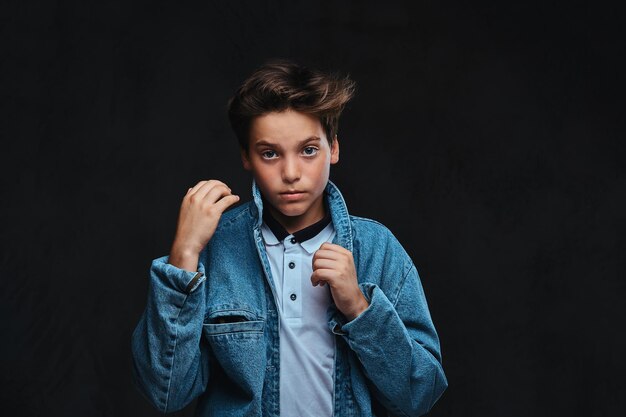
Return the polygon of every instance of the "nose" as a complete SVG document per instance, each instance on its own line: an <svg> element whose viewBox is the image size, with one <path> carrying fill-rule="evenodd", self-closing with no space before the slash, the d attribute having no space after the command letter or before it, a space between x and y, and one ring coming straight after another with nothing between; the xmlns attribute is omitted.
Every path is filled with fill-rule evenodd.
<svg viewBox="0 0 626 417"><path fill-rule="evenodd" d="M286 157L283 164L282 171L282 177L283 181L288 183L292 183L300 179L301 173L299 163L297 158L290 157Z"/></svg>

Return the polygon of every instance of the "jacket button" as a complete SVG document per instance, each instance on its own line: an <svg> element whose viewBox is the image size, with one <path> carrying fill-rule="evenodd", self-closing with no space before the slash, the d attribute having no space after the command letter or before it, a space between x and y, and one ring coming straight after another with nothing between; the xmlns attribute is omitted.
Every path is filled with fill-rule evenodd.
<svg viewBox="0 0 626 417"><path fill-rule="evenodd" d="M290 240L291 243L294 244L296 243L296 238L294 237L293 236Z"/></svg>
<svg viewBox="0 0 626 417"><path fill-rule="evenodd" d="M295 301L297 297L295 293L294 295L293 292L290 296L290 299L293 301Z"/></svg>
<svg viewBox="0 0 626 417"><path fill-rule="evenodd" d="M293 261L288 264L288 265L290 269L294 269L295 268L295 264Z"/></svg>

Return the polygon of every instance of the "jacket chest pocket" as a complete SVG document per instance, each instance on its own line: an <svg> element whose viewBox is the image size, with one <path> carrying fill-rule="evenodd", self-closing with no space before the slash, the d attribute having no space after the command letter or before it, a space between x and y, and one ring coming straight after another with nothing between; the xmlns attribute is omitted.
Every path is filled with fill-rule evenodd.
<svg viewBox="0 0 626 417"><path fill-rule="evenodd" d="M205 323L203 326L203 334L210 340L223 336L233 338L253 338L260 337L263 333L265 322L264 320L243 320L239 321L221 321L214 323Z"/></svg>
<svg viewBox="0 0 626 417"><path fill-rule="evenodd" d="M226 308L222 307L208 312L203 325L203 336L211 347L213 357L219 364L227 376L248 395L257 395L262 391L266 361L266 352L265 339L263 335L265 326L265 318L261 317L250 310L231 306Z"/></svg>

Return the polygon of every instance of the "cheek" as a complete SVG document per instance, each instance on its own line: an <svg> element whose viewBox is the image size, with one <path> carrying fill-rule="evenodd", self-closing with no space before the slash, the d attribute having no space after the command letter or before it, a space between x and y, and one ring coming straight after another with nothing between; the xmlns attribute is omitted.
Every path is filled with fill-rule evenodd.
<svg viewBox="0 0 626 417"><path fill-rule="evenodd" d="M322 160L316 167L315 169L318 175L324 175L328 174L330 170L329 159L330 158L326 158L326 160Z"/></svg>
<svg viewBox="0 0 626 417"><path fill-rule="evenodd" d="M259 183L262 183L265 188L271 187L274 183L275 184L280 177L277 173L270 169L257 170L256 175Z"/></svg>

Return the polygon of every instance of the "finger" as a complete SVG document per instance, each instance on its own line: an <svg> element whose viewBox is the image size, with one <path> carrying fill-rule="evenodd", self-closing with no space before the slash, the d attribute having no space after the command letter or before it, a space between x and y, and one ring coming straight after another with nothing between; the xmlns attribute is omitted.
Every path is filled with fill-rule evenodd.
<svg viewBox="0 0 626 417"><path fill-rule="evenodd" d="M313 284L312 282L312 286L316 287L316 286L320 285L318 286L325 286L327 283L328 282L324 280L320 280Z"/></svg>
<svg viewBox="0 0 626 417"><path fill-rule="evenodd" d="M336 282L334 280L326 276L316 275L312 275L311 280L311 282L313 286L317 286L319 285L323 286L327 284L332 287L332 282Z"/></svg>
<svg viewBox="0 0 626 417"><path fill-rule="evenodd" d="M232 194L232 190L228 187L222 184L217 184L207 192L203 197L203 204L214 204L221 198ZM202 192L203 191L198 191L198 197Z"/></svg>
<svg viewBox="0 0 626 417"><path fill-rule="evenodd" d="M316 269L311 276L311 281L314 286L318 285L319 281L326 281L331 285L336 280L337 276L336 271L329 269Z"/></svg>
<svg viewBox="0 0 626 417"><path fill-rule="evenodd" d="M202 186L192 195L188 196L191 201L195 203L204 203L206 199L210 205L212 204L220 198L221 196L231 194L231 189L224 184L218 181L210 180Z"/></svg>
<svg viewBox="0 0 626 417"><path fill-rule="evenodd" d="M313 287L319 286L317 285L323 286L328 283L326 280L320 279L316 277L315 279L312 275L311 279L311 283Z"/></svg>
<svg viewBox="0 0 626 417"><path fill-rule="evenodd" d="M236 203L241 199L238 195L229 195L220 199L216 204L215 202L215 207L221 212L225 211L226 209Z"/></svg>
<svg viewBox="0 0 626 417"><path fill-rule="evenodd" d="M230 189L228 186L222 182L218 180L211 179L211 180L200 181L192 190L188 195L191 199L192 196L194 200L201 201L208 192L213 188L220 185L226 187L229 191Z"/></svg>
<svg viewBox="0 0 626 417"><path fill-rule="evenodd" d="M312 268L314 271L318 269L335 269L338 267L338 263L336 260L330 259L321 258L317 258L312 261Z"/></svg>
<svg viewBox="0 0 626 417"><path fill-rule="evenodd" d="M334 251L326 249L318 249L315 253L313 257L314 261L316 259L323 259L340 260L344 258L345 254L341 252Z"/></svg>
<svg viewBox="0 0 626 417"><path fill-rule="evenodd" d="M187 194L189 195L193 194L201 187L206 183L209 181L203 180L201 181L200 181L194 186L190 189Z"/></svg>
<svg viewBox="0 0 626 417"><path fill-rule="evenodd" d="M319 249L330 250L335 252L347 254L353 253L349 250L340 245L335 244L328 242L323 242Z"/></svg>

